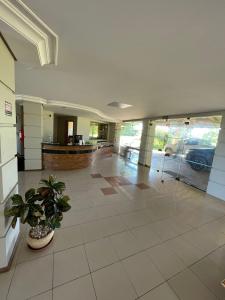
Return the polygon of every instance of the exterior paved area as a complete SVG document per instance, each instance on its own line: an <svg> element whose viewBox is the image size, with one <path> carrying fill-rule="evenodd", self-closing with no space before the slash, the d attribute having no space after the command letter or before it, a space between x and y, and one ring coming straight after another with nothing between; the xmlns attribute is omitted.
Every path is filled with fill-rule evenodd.
<svg viewBox="0 0 225 300"><path fill-rule="evenodd" d="M19 243L10 272L0 274L0 299L64 300L68 299L87 300L132 300L136 299L147 300L204 300L225 299L225 289L219 284L225 277L225 203L193 188L181 182L173 181L160 182L160 175L156 172L151 172L146 168L127 164L117 156L103 160L97 162L90 168L74 171L64 171L51 172L47 171L23 172L19 174L20 193L24 193L26 189L37 186L40 179L54 173L58 179L66 182L67 192L71 198L72 209L66 214L62 224L62 228L56 231L53 242L42 251L31 251L26 245L27 227L23 226ZM120 181L133 184L115 184L115 179L105 180L105 177L114 177L119 175ZM117 192L110 194L101 192L105 188L112 188Z"/></svg>

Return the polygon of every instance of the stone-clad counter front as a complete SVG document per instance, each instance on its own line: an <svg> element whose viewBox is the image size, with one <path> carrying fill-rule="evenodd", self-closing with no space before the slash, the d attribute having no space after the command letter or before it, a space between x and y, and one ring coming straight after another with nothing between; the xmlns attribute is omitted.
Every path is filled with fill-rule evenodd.
<svg viewBox="0 0 225 300"><path fill-rule="evenodd" d="M105 146L100 148L96 145L82 145L64 146L49 144L42 144L42 160L44 169L61 170L66 170L79 169L88 167L92 163L95 158L99 158L112 155L112 146Z"/></svg>

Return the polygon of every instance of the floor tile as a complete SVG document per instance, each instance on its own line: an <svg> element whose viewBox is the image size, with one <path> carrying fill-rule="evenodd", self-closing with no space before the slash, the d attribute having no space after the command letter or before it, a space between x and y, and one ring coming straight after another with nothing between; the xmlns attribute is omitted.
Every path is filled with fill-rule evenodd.
<svg viewBox="0 0 225 300"><path fill-rule="evenodd" d="M162 244L151 248L150 249L145 251L146 254L150 257L165 279L169 279L170 278L179 272L185 269L185 266L182 260L177 256L175 252L173 252L166 244Z"/></svg>
<svg viewBox="0 0 225 300"><path fill-rule="evenodd" d="M106 218L100 221L102 227L102 231L104 236L108 236L117 233L127 230L127 228L125 224L124 225L124 221L123 217L119 216L114 216L112 217Z"/></svg>
<svg viewBox="0 0 225 300"><path fill-rule="evenodd" d="M115 186L123 186L132 185L132 183L126 178L122 176L114 176L110 177L104 177L104 178L110 185Z"/></svg>
<svg viewBox="0 0 225 300"><path fill-rule="evenodd" d="M100 221L97 221L93 222L81 225L82 235L83 233L83 238L85 243L99 239L104 237L103 229L102 225Z"/></svg>
<svg viewBox="0 0 225 300"><path fill-rule="evenodd" d="M107 267L92 273L93 281L98 300L133 300L137 298L135 291L126 274L121 264L119 263L114 264Z"/></svg>
<svg viewBox="0 0 225 300"><path fill-rule="evenodd" d="M53 300L63 300L61 299L70 300L75 300L73 299L82 300L96 300L94 289L92 283L91 276L89 275L75 280L66 284L60 286L53 289Z"/></svg>
<svg viewBox="0 0 225 300"><path fill-rule="evenodd" d="M216 298L198 278L194 273L187 269L186 269L168 281L169 284L179 298L181 300L216 300Z"/></svg>
<svg viewBox="0 0 225 300"><path fill-rule="evenodd" d="M89 267L94 272L98 289L98 300L137 299L137 291L143 300L177 300L176 295L180 300L223 299L223 291L218 285L225 276L225 228L225 202L210 197L185 184L175 181L166 181L162 184L158 173L140 166L134 168L114 154L112 158L94 162L90 168L71 171L53 171L58 179L64 181L67 187L66 193L70 194L72 209L64 215L61 230L56 230L53 242L45 249L33 252L26 247L27 226L22 226L22 234L24 238L20 243L13 262L13 267L11 271L5 274L0 274L0 298L5 298L12 278L12 284L10 288L9 299L25 299L29 298L42 299L51 297L53 270L55 275L54 282L57 286L54 290L54 299L60 299L72 297L83 300L95 299L89 273ZM31 186L36 186L40 179L48 176L48 170L33 172L19 172L19 187L22 192L26 190ZM166 283L155 286L155 276L149 276L153 266L164 280L169 277L170 287ZM33 274L33 270L38 270L38 274ZM105 187L107 196L102 192ZM54 252L55 266L52 256ZM153 287L149 292L149 285ZM34 287L33 282L38 282ZM173 283L173 293L171 288Z"/></svg>
<svg viewBox="0 0 225 300"><path fill-rule="evenodd" d="M97 213L98 220L101 219L108 218L106 217L111 217L117 215L117 213L113 206L109 203L106 203L109 205L104 205L106 204L104 195L103 197L104 201L103 205L97 206L99 207L95 207L96 215Z"/></svg>
<svg viewBox="0 0 225 300"><path fill-rule="evenodd" d="M138 242L133 235L129 232L122 232L124 233L117 234L110 237L110 238L115 249L120 259L126 258L127 257L140 251L140 246Z"/></svg>
<svg viewBox="0 0 225 300"><path fill-rule="evenodd" d="M0 274L0 296L1 294L0 298L1 300L5 300L7 296L11 281L11 280L13 276L14 271L15 271L13 267L7 272L1 273Z"/></svg>
<svg viewBox="0 0 225 300"><path fill-rule="evenodd" d="M89 243L85 245L87 255L91 271L93 271L111 264L117 261L118 259L117 255L112 245L111 239L107 238L103 238L105 239L100 239L96 241Z"/></svg>
<svg viewBox="0 0 225 300"><path fill-rule="evenodd" d="M212 234L208 234L206 235L205 233L201 232L198 230L193 230L193 231L185 233L182 237L184 239L192 245L196 247L197 248L202 250L202 255L206 255L208 254L217 248L218 248L219 245L212 239Z"/></svg>
<svg viewBox="0 0 225 300"><path fill-rule="evenodd" d="M94 178L102 178L102 175L99 173L94 173L96 174L91 174L91 177Z"/></svg>
<svg viewBox="0 0 225 300"><path fill-rule="evenodd" d="M211 253L210 253L208 257L220 268L225 272L225 246L224 246L222 247L221 247L217 249Z"/></svg>
<svg viewBox="0 0 225 300"><path fill-rule="evenodd" d="M158 236L152 229L151 223L137 228L135 228L132 230L131 231L132 233L136 238L142 249L148 248L160 243L161 242L159 237Z"/></svg>
<svg viewBox="0 0 225 300"><path fill-rule="evenodd" d="M190 244L181 237L183 236L181 236L166 242L166 245L170 248L179 256L186 266L190 266L191 265L202 258L202 251L198 248Z"/></svg>
<svg viewBox="0 0 225 300"><path fill-rule="evenodd" d="M55 254L54 255L54 286L56 286L72 280L87 274L89 273L89 269L83 246L80 246L73 248L62 251Z"/></svg>
<svg viewBox="0 0 225 300"><path fill-rule="evenodd" d="M128 227L129 228L133 228L144 225L148 223L150 223L150 219L148 215L146 215L144 211L137 211L139 212L130 213L122 216L123 220L123 221Z"/></svg>
<svg viewBox="0 0 225 300"><path fill-rule="evenodd" d="M153 264L147 255L143 254L144 253L140 253L126 259L122 261L122 263L139 297L149 291L156 286L162 283L164 280L162 276L157 269Z"/></svg>
<svg viewBox="0 0 225 300"><path fill-rule="evenodd" d="M52 282L53 260L53 255L49 255L44 257L22 263L17 265L12 281L9 292L8 299L23 300L30 297L37 295L48 290L52 288Z"/></svg>
<svg viewBox="0 0 225 300"><path fill-rule="evenodd" d="M117 194L117 192L114 188L110 187L106 187L108 188L101 188L101 192L102 191L104 195L110 195Z"/></svg>
<svg viewBox="0 0 225 300"><path fill-rule="evenodd" d="M172 290L167 283L163 283L163 284L155 288L151 291L139 299L142 300L179 300L175 293Z"/></svg>
<svg viewBox="0 0 225 300"><path fill-rule="evenodd" d="M222 300L225 299L225 288L220 285L221 281L225 278L225 274L223 270L218 267L210 258L206 257L191 267L191 269L205 285L206 286L211 290L211 292L217 296L217 298Z"/></svg>
<svg viewBox="0 0 225 300"><path fill-rule="evenodd" d="M55 231L55 234L53 242L53 248L55 252L58 251L73 247L79 245L83 243L83 235L81 230L81 226L75 226L73 227L66 228L60 229Z"/></svg>
<svg viewBox="0 0 225 300"><path fill-rule="evenodd" d="M43 249L39 250L33 250L29 248L27 244L26 239L22 238L20 243L19 246L17 256L17 263L25 262L26 261L39 258L53 253L53 241L47 246Z"/></svg>
<svg viewBox="0 0 225 300"><path fill-rule="evenodd" d="M40 294L31 298L28 299L30 300L52 300L52 290L50 290L50 291Z"/></svg>
<svg viewBox="0 0 225 300"><path fill-rule="evenodd" d="M163 220L158 222L152 223L152 228L157 234L161 240L161 241L165 241L171 239L171 238L175 238L178 234L174 231L171 225L170 225L168 220Z"/></svg>

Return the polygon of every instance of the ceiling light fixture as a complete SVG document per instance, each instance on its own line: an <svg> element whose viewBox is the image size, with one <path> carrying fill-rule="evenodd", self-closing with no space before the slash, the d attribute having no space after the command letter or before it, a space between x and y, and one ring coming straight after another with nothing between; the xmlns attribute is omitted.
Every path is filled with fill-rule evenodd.
<svg viewBox="0 0 225 300"><path fill-rule="evenodd" d="M123 103L116 101L110 103L107 105L113 107L123 109L133 106L132 105Z"/></svg>

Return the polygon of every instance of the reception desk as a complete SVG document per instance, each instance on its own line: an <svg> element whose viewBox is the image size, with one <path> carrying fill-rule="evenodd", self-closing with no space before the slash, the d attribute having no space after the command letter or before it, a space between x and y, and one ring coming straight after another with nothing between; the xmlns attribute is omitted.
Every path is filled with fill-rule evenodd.
<svg viewBox="0 0 225 300"><path fill-rule="evenodd" d="M94 160L103 158L111 156L113 148L112 145L106 145L102 146L96 145L77 145L65 146L50 144L42 144L42 161L44 169L61 170L68 170L85 168L91 165Z"/></svg>

